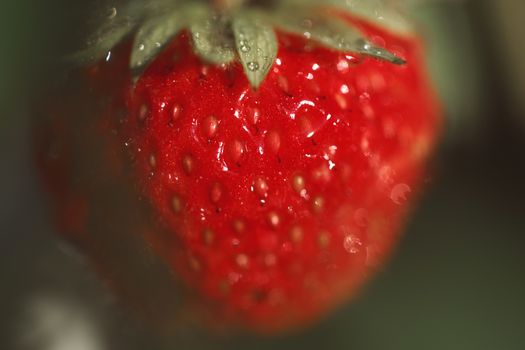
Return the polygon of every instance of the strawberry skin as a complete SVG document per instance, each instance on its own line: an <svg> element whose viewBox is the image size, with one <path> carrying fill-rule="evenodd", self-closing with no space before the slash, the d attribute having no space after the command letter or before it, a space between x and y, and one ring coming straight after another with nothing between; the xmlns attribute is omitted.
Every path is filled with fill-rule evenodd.
<svg viewBox="0 0 525 350"><path fill-rule="evenodd" d="M215 324L233 325L264 332L275 332L309 324L354 295L390 255L425 175L425 165L435 143L440 124L440 110L425 72L422 43L412 34L400 35L344 12L332 14L363 34L371 45L362 51L339 50L303 35L275 28L275 56L262 78L249 74L263 70L269 56L259 61L247 61L249 45L240 44L237 58L211 63L191 28L171 37L159 54L154 56L135 81L130 81L128 61L136 62L134 44L125 39L106 59L81 72L80 82L67 92L74 98L66 98L43 124L44 136L39 138L39 163L47 184L56 199L60 230L90 257L101 274L118 294L148 319L159 319L168 329L174 322L181 282L197 301L192 310L209 310ZM240 24L234 34L250 35ZM265 41L273 42L267 31Z"/></svg>
<svg viewBox="0 0 525 350"><path fill-rule="evenodd" d="M438 110L422 68L420 44L412 39L401 39L371 26L366 26L369 35L383 41L411 64L400 66L316 47L299 37L278 33L279 50L275 65L258 91L252 90L239 65L210 66L203 63L192 51L187 34L180 35L142 75L128 99L130 117L126 122L126 139L136 160L139 181L146 197L150 199L160 220L169 228L169 237L158 237L164 257L185 281L226 316L259 329L270 329L308 322L353 293L390 252L407 209L407 196L418 187L425 158L433 145Z"/></svg>

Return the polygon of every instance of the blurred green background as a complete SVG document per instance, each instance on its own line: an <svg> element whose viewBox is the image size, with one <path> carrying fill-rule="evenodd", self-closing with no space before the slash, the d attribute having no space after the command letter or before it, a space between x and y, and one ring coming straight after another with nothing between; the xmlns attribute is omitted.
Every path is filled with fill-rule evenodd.
<svg viewBox="0 0 525 350"><path fill-rule="evenodd" d="M525 0L494 0L446 1L412 0L414 15L428 44L429 66L445 106L447 123L443 142L437 155L424 197L413 216L402 244L391 262L358 299L334 313L315 327L302 332L273 338L247 336L213 337L196 330L184 330L174 339L162 339L144 329L117 307L114 302L79 256L55 239L46 211L45 197L39 187L31 157L30 117L35 107L35 96L53 83L60 56L75 47L86 23L86 12L107 5L112 1L3 0L0 6L0 149L2 164L0 180L0 349L86 350L153 349L397 349L401 350L420 349L525 349L525 44Z"/></svg>

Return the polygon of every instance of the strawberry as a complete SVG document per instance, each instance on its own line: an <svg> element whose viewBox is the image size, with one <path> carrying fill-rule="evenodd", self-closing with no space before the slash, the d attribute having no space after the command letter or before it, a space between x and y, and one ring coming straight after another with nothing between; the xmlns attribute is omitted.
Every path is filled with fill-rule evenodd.
<svg viewBox="0 0 525 350"><path fill-rule="evenodd" d="M384 262L395 244L411 203L412 194L420 187L426 161L433 146L439 122L439 110L424 69L421 43L413 33L397 33L362 16L370 9L353 5L351 9L290 0L263 5L224 1L211 7L197 2L173 8L161 1L136 11L138 23L114 21L108 34L100 34L93 47L78 57L99 60L101 52L109 63L98 63L91 71L92 92L100 88L111 101L107 112L93 117L97 136L86 133L79 137L87 150L96 138L112 139L105 145L99 170L115 184L132 173L124 192L145 199L147 209L134 207L130 215L147 217L134 238L153 248L155 257L169 267L217 318L262 331L279 330L310 323L356 293L370 275ZM122 57L129 59L133 80L124 79L121 66ZM100 204L101 198L87 193L92 208ZM90 247L93 255L101 243ZM93 193L101 190L95 181ZM87 228L84 240L91 240ZM125 117L117 118L119 109Z"/></svg>

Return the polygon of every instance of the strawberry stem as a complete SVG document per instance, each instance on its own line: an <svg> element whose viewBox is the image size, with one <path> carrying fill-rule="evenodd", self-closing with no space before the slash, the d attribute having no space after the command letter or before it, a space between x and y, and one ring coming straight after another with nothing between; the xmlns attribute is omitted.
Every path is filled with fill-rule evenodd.
<svg viewBox="0 0 525 350"><path fill-rule="evenodd" d="M218 10L220 12L232 12L236 10L242 6L245 1L246 0L212 0L212 4L214 8Z"/></svg>

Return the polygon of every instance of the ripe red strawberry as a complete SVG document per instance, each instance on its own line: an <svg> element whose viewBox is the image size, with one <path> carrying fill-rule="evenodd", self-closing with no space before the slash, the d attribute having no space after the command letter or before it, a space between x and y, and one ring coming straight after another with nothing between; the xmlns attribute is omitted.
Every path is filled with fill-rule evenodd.
<svg viewBox="0 0 525 350"><path fill-rule="evenodd" d="M424 70L421 43L411 34L397 34L350 13L322 8L289 7L288 1L270 10L265 8L231 9L208 18L207 7L193 6L162 12L151 11L139 27L131 52L131 67L137 74L135 84L123 85L127 114L119 123L114 113L103 113L95 123L106 138L112 131L127 149L112 145L102 153L130 158L135 186L151 207L149 214L157 224L139 238L152 245L159 259L167 264L218 316L230 322L261 330L275 330L308 323L353 294L390 253L410 204L409 195L419 187L426 159L434 143L439 111ZM123 38L131 26L114 26L111 37L99 41L101 50ZM107 164L119 164L110 160L99 170L117 179L121 171L107 171ZM105 92L114 95L112 107L122 101L120 90ZM95 71L95 79L108 80L107 70ZM88 145L95 137L84 135ZM91 205L97 206L96 198L91 198Z"/></svg>

